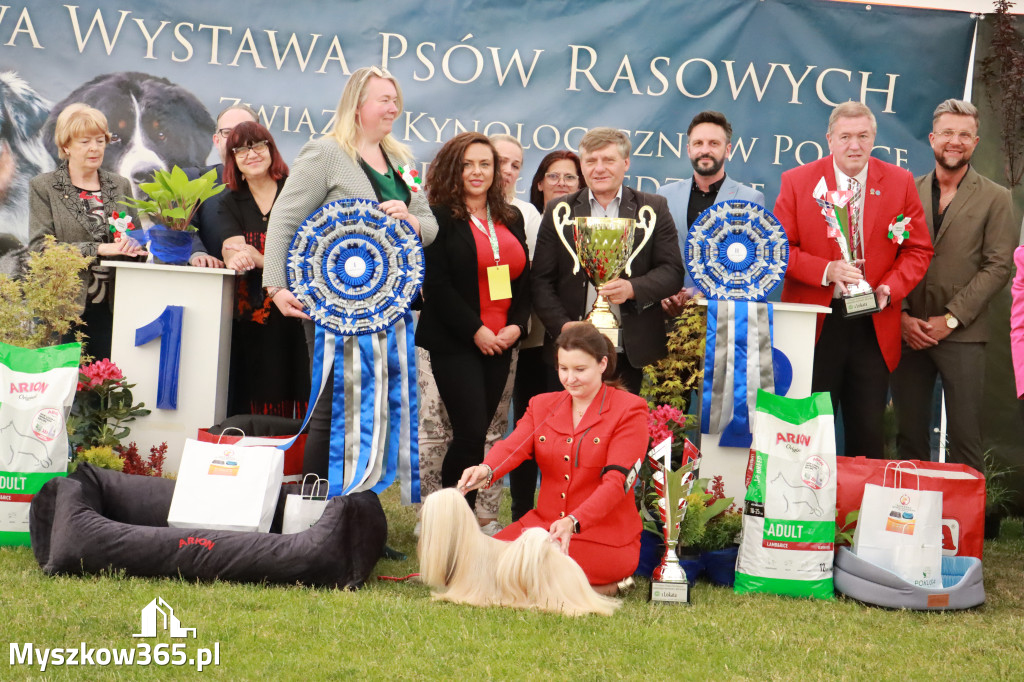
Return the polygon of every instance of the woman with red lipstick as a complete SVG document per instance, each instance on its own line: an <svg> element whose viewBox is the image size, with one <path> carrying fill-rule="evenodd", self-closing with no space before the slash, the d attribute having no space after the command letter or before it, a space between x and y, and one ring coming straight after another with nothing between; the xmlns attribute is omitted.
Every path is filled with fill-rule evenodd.
<svg viewBox="0 0 1024 682"><path fill-rule="evenodd" d="M223 176L229 190L215 197L216 205L209 210L217 217L210 230L211 236L221 247L226 267L236 271L235 319L233 328L228 400L228 416L239 414L265 414L299 419L304 415L309 392L309 368L302 326L298 319L286 318L265 294L261 286L267 226L276 200L284 186L289 170L268 129L257 123L248 121L236 125L226 141L227 154Z"/></svg>
<svg viewBox="0 0 1024 682"><path fill-rule="evenodd" d="M526 332L530 311L528 254L523 216L506 201L500 169L499 154L484 134L467 132L455 136L442 147L430 166L426 185L431 208L439 226L436 240L425 249L426 271L423 287L423 308L416 334L416 344L429 352L434 379L452 425L453 436L441 466L441 483L445 487L455 486L464 469L482 461L486 434L508 377L512 348ZM476 500L473 493L468 501L472 507Z"/></svg>
<svg viewBox="0 0 1024 682"><path fill-rule="evenodd" d="M68 105L59 115L55 127L55 141L61 161L55 171L37 176L30 182L30 250L41 250L47 235L53 235L58 241L75 245L85 255L95 259L82 275L84 285L80 296L81 316L87 336L86 352L99 359L110 357L112 313L113 272L98 264L101 259L147 255L137 241L127 237L114 241L109 223L113 212L127 210L118 202L132 195L128 179L101 169L106 147L111 138L106 118L102 112L83 103Z"/></svg>

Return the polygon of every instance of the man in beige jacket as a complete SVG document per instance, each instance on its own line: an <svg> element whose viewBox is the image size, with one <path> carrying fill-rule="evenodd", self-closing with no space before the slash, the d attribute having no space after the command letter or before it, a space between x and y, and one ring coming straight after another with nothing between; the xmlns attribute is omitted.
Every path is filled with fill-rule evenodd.
<svg viewBox="0 0 1024 682"><path fill-rule="evenodd" d="M1017 235L1010 191L977 173L968 163L979 140L977 109L969 103L951 98L940 104L933 114L933 132L928 135L936 159L935 170L915 180L928 225L909 227L929 230L936 251L925 276L904 301L901 322L903 345L901 361L891 377L891 388L898 421L898 451L902 458L930 460L930 438L935 376L941 376L948 418L948 461L960 462L984 472L980 418L985 368L985 345L988 339L988 307L991 300L1008 282Z"/></svg>

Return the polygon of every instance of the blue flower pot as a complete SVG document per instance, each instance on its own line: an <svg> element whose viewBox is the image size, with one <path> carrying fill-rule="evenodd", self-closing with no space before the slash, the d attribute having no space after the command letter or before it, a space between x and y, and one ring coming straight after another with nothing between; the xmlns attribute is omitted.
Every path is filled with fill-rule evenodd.
<svg viewBox="0 0 1024 682"><path fill-rule="evenodd" d="M687 580L690 585L694 584L704 571L704 564L700 555L680 555L679 562L685 572Z"/></svg>
<svg viewBox="0 0 1024 682"><path fill-rule="evenodd" d="M713 584L724 586L733 586L735 579L735 569L738 552L738 547L734 546L719 550L715 550L703 552L701 557L706 575Z"/></svg>
<svg viewBox="0 0 1024 682"><path fill-rule="evenodd" d="M663 540L660 535L645 529L641 534L641 543L639 563L634 573L634 575L650 578L654 569L660 562L663 550Z"/></svg>

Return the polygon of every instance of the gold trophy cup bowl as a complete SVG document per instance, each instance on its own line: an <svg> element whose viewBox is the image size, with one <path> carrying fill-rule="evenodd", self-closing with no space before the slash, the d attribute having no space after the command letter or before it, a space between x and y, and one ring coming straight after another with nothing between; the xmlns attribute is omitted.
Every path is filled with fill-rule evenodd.
<svg viewBox="0 0 1024 682"><path fill-rule="evenodd" d="M624 272L627 276L631 275L631 264L652 235L656 216L651 206L643 206L638 213L638 219L624 218L584 217L570 218L571 210L568 202L560 202L554 209L553 215L556 231L572 260L574 265L572 273L577 274L582 267L587 276L596 289L617 278ZM611 340L616 347L620 346L620 328L606 297L599 294L586 319ZM634 246L637 229L644 233L638 245ZM567 227L572 227L572 246L566 236Z"/></svg>

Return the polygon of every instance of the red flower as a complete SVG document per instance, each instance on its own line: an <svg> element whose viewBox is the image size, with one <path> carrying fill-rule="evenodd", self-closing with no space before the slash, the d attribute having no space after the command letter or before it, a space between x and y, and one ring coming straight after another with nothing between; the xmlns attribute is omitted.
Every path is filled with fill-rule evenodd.
<svg viewBox="0 0 1024 682"><path fill-rule="evenodd" d="M115 363L111 362L109 358L96 361L91 364L81 368L80 372L88 381L87 385L80 380L78 386L78 390L100 386L105 380L120 381L124 378L122 373Z"/></svg>

